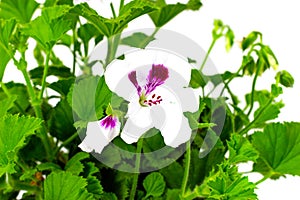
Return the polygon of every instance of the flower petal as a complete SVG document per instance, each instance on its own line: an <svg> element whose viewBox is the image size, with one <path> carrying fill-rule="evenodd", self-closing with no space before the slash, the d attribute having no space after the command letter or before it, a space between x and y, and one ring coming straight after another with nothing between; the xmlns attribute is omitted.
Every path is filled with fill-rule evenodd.
<svg viewBox="0 0 300 200"><path fill-rule="evenodd" d="M101 122L97 121L92 122L88 123L87 129L86 136L82 142L79 146L83 151L87 152L91 152L94 150L95 152L100 154L104 148L106 146L116 137L117 137L120 131L120 122L118 121L116 122L116 126L113 128L106 128L100 125Z"/></svg>
<svg viewBox="0 0 300 200"><path fill-rule="evenodd" d="M127 143L130 144L138 141L139 138L147 131L151 128L153 127L150 112L150 108L146 107L142 107L135 101L133 101L129 103L128 113L127 113L126 117L128 117L121 134L121 138Z"/></svg>

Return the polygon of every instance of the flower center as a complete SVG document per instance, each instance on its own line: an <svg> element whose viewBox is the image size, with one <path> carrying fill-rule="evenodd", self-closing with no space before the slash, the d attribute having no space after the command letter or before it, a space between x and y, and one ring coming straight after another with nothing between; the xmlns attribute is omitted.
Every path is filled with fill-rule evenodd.
<svg viewBox="0 0 300 200"><path fill-rule="evenodd" d="M150 107L154 105L157 105L161 103L163 99L162 100L161 96L154 94L149 98L149 96L146 96L144 93L144 91L140 97L139 102L142 107L146 107L150 106Z"/></svg>

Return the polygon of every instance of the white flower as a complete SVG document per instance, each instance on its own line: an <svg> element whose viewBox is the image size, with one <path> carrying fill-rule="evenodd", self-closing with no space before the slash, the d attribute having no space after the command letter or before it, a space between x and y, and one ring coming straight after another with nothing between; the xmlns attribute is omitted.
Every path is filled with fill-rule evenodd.
<svg viewBox="0 0 300 200"><path fill-rule="evenodd" d="M87 134L85 138L79 146L83 151L87 152L91 152L94 150L95 152L100 154L102 152L103 148L109 144L109 142L119 135L120 129L120 123L117 117L115 117L111 115L109 115L99 121L89 122L87 128L86 134Z"/></svg>
<svg viewBox="0 0 300 200"><path fill-rule="evenodd" d="M178 78L173 70L171 74L167 66L160 64L154 64L146 70L137 70L129 71L128 76L123 85L121 90L113 91L115 92L130 102L128 106L128 111L126 115L127 119L120 136L126 143L130 144L138 141L138 140L145 132L154 127L159 129L164 139L165 144L174 148L187 141L190 139L192 130L189 125L188 120L182 113L187 111L194 112L198 109L198 102L191 88L186 88ZM111 84L110 77L119 72L118 66L110 65L105 74L108 86L113 90L115 83ZM135 92L132 93L132 87L128 86L128 81L135 88Z"/></svg>

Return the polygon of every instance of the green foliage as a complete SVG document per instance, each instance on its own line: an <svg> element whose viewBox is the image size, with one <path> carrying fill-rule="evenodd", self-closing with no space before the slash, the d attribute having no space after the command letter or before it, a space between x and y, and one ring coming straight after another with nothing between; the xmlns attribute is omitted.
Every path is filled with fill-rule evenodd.
<svg viewBox="0 0 300 200"><path fill-rule="evenodd" d="M86 185L87 187L87 182L81 177L70 174L72 173L66 172L60 172L58 173L51 173L47 178L44 184L44 199L47 200L63 200L84 199L89 199L89 200L93 199L91 194L88 193L85 189Z"/></svg>
<svg viewBox="0 0 300 200"><path fill-rule="evenodd" d="M162 195L165 189L165 186L166 184L163 177L160 173L156 172L153 172L147 176L143 182L143 185L146 191L146 196L145 198L152 196L153 197L158 197Z"/></svg>
<svg viewBox="0 0 300 200"><path fill-rule="evenodd" d="M0 4L0 8L1 10L0 14L0 18L9 19L13 18L15 19L22 24L30 22L31 19L33 14L38 7L39 4L35 1L33 0L25 0L27 1L21 0L2 0Z"/></svg>
<svg viewBox="0 0 300 200"><path fill-rule="evenodd" d="M13 52L10 48L9 45L9 41L13 32L16 23L15 20L4 20L0 19L0 52L1 56L0 65L0 81L2 81L2 80L6 66L11 58L12 54L13 56Z"/></svg>
<svg viewBox="0 0 300 200"><path fill-rule="evenodd" d="M71 22L62 18L68 12L70 8L67 6L55 6L57 7L44 8L40 17L38 17L25 26L25 28L21 30L25 34L35 39L45 50L49 51L62 36L65 33L71 28ZM40 32L41 29L46 31Z"/></svg>
<svg viewBox="0 0 300 200"><path fill-rule="evenodd" d="M151 41L152 41L156 39L151 36L149 36L144 33L140 32L136 33L133 33L132 35L122 39L121 44L126 45L133 47L144 49Z"/></svg>
<svg viewBox="0 0 300 200"><path fill-rule="evenodd" d="M34 131L40 128L41 120L36 118L30 117L20 117L16 115L6 115L0 118L0 150L1 154L0 159L1 157L0 164L0 176L2 176L5 172L12 173L16 172L14 168L15 165L14 162L17 158L16 154L17 154L18 150L25 145L25 139L30 135L34 134Z"/></svg>
<svg viewBox="0 0 300 200"><path fill-rule="evenodd" d="M278 123L268 124L264 129L263 132L256 132L252 137L254 146L259 152L260 159L255 167L255 170L264 174L267 173L271 176L276 177L286 174L296 175L300 175L300 171L298 166L299 160L299 156L300 147L299 140L300 140L299 136L300 124L298 123L286 123L282 124ZM262 166L266 166L268 170L262 168Z"/></svg>
<svg viewBox="0 0 300 200"><path fill-rule="evenodd" d="M91 76L84 79L74 85L71 92L68 95L68 102L79 117L81 121L93 121L102 117L104 113L104 107L107 106L111 99L112 94L105 82L104 77L97 77Z"/></svg>

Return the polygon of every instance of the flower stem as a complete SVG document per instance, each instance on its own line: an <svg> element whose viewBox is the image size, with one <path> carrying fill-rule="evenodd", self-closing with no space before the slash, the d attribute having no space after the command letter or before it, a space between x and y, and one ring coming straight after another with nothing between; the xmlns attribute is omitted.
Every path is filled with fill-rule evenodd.
<svg viewBox="0 0 300 200"><path fill-rule="evenodd" d="M111 36L107 38L107 40L108 44L107 42L108 47L107 54L105 62L104 68L105 70L108 65L109 65L111 61L113 61L116 55L117 50L120 40L121 34L116 34L118 35Z"/></svg>
<svg viewBox="0 0 300 200"><path fill-rule="evenodd" d="M189 140L186 144L186 149L185 160L186 158L185 163L185 169L183 178L182 182L181 191L181 196L184 197L185 193L188 180L189 176L190 165L191 159L191 155L190 142Z"/></svg>
<svg viewBox="0 0 300 200"><path fill-rule="evenodd" d="M259 73L260 69L260 65L259 65L255 74L252 85L251 98L250 108L247 114L248 117L251 113L253 109L254 105L254 95L256 83Z"/></svg>
<svg viewBox="0 0 300 200"><path fill-rule="evenodd" d="M214 38L208 50L202 63L200 69L200 71L202 71L204 67L211 52L217 40L217 39Z"/></svg>
<svg viewBox="0 0 300 200"><path fill-rule="evenodd" d="M49 67L50 53L52 51L47 51L46 56L46 60L43 74L42 81L42 86L39 96L40 101L43 97L43 95L46 85L46 79L48 72Z"/></svg>
<svg viewBox="0 0 300 200"><path fill-rule="evenodd" d="M135 167L135 173L133 179L132 187L130 193L130 198L128 199L133 200L134 200L138 182L139 172L141 156L142 147L143 143L143 139L141 138L140 138L137 144L136 156Z"/></svg>

